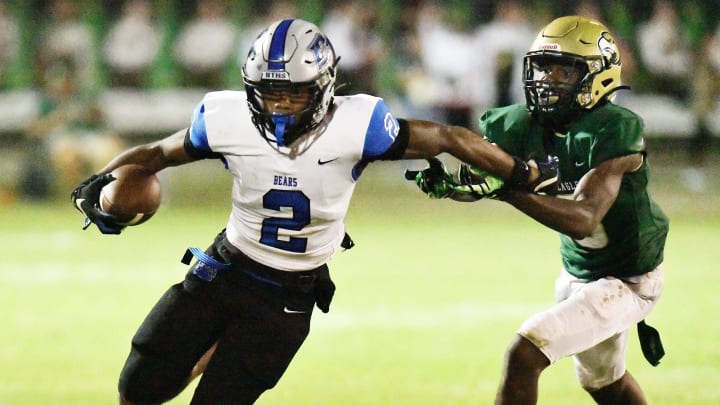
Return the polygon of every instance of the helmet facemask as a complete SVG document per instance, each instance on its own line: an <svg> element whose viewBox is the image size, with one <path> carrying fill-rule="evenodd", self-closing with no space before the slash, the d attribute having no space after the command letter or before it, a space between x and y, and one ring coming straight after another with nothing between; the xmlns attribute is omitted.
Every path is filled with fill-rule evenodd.
<svg viewBox="0 0 720 405"><path fill-rule="evenodd" d="M524 87L528 109L544 124L550 124L557 127L564 126L576 117L583 108L583 100L590 91L591 76L588 71L588 66L585 59L572 55L552 54L544 52L530 53L524 58Z"/></svg>
<svg viewBox="0 0 720 405"><path fill-rule="evenodd" d="M286 146L291 144L301 135L317 127L324 117L327 111L327 107L323 105L323 98L327 92L327 88L321 88L319 82L301 83L294 83L279 81L262 81L258 83L246 83L246 91L253 122L257 129L266 140L275 143L279 146ZM289 104L292 108L278 111L271 105L278 102Z"/></svg>

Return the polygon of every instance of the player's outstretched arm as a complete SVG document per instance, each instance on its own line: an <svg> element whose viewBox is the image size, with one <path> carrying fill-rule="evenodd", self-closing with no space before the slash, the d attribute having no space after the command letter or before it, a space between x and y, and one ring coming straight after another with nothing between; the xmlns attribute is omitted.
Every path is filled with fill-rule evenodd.
<svg viewBox="0 0 720 405"><path fill-rule="evenodd" d="M501 181L497 183L498 187L503 187L503 183L510 187L515 187L537 192L557 181L557 160L549 157L547 162L527 162L512 156L475 133L465 128L457 126L451 126L423 120L400 120L400 131L406 131L408 138L408 143L403 157L407 159L415 159L422 158L429 159L441 153L448 153L487 174L498 177ZM487 184L483 181L476 184L470 183L465 184L474 190L483 190ZM493 190L488 194L493 194L498 190ZM477 189L473 185L482 186Z"/></svg>
<svg viewBox="0 0 720 405"><path fill-rule="evenodd" d="M505 180L509 180L513 174L515 166L515 159L500 148L496 147L477 134L464 127L446 125L424 120L401 120L401 127L406 124L409 135L408 144L403 157L407 159L427 159L443 153L448 153L465 162L494 174Z"/></svg>

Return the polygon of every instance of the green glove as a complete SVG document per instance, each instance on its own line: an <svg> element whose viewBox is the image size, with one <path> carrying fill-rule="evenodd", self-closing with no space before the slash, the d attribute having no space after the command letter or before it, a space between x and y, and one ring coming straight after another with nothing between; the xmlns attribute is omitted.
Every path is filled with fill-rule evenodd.
<svg viewBox="0 0 720 405"><path fill-rule="evenodd" d="M405 178L408 180L414 180L420 190L426 194L431 198L438 199L449 197L452 193L453 187L458 186L453 180L452 176L446 169L443 163L438 158L434 157L426 160L428 160L429 166L421 171L405 171Z"/></svg>
<svg viewBox="0 0 720 405"><path fill-rule="evenodd" d="M418 187L431 198L437 199L448 198L463 202L471 202L486 198L498 199L498 192L503 188L505 183L502 179L483 170L466 164L459 165L457 180L447 171L443 163L437 158L430 158L428 167L421 171L406 171L405 176L407 180L414 180Z"/></svg>
<svg viewBox="0 0 720 405"><path fill-rule="evenodd" d="M505 183L502 179L483 170L463 163L458 169L458 174L459 184L453 187L453 193L450 197L458 201L476 201L484 198L499 199L498 194L503 188Z"/></svg>

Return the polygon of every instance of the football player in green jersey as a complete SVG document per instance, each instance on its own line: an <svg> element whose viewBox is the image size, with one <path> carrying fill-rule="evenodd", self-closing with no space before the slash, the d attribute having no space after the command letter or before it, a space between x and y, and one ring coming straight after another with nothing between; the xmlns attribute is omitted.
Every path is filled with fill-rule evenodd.
<svg viewBox="0 0 720 405"><path fill-rule="evenodd" d="M628 330L637 323L644 354L654 366L663 354L658 333L643 322L655 305L662 291L664 279L661 266L669 221L648 193L648 166L643 135L643 122L635 113L612 103L614 92L621 88L621 59L613 37L602 23L578 16L568 16L555 19L539 33L524 60L524 85L527 103L488 110L481 118L480 126L486 138L511 154L530 159L551 155L559 158L559 182L545 196L507 187L501 188L497 196L546 226L559 232L563 268L556 282L556 306L531 317L522 324L508 350L496 404L533 404L537 402L538 379L544 369L561 358L573 355L577 377L584 388L598 404L646 404L644 393L626 369L625 353ZM457 178L437 175L438 167L430 167L415 178L422 190L436 198L448 197L465 201L475 199L474 190L495 189L500 180L472 167L461 166Z"/></svg>

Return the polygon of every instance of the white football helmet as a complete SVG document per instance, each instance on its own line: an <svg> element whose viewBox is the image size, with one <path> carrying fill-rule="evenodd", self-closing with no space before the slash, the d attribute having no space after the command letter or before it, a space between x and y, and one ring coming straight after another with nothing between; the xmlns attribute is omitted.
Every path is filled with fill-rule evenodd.
<svg viewBox="0 0 720 405"><path fill-rule="evenodd" d="M330 42L315 24L300 19L285 19L273 23L258 36L249 52L242 70L248 103L254 124L263 137L269 142L282 146L290 145L299 136L317 127L323 120L332 104L335 90L336 68L338 59ZM268 99L282 95L302 94L310 94L309 101L303 108L287 113L272 112L268 107Z"/></svg>

